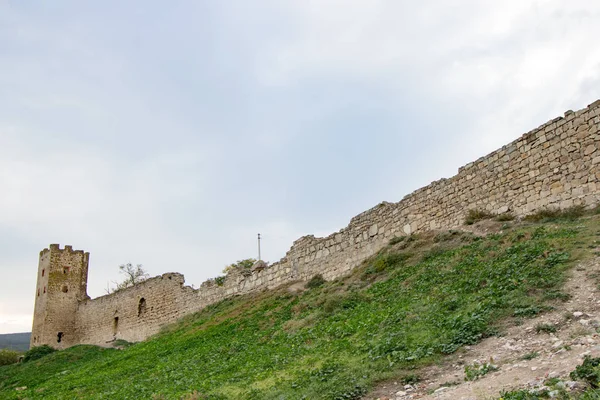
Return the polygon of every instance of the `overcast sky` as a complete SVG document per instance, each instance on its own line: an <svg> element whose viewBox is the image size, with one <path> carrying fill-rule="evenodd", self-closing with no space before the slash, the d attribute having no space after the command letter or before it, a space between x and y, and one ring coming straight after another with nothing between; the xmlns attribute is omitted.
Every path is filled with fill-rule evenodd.
<svg viewBox="0 0 600 400"><path fill-rule="evenodd" d="M263 258L276 262L298 237L307 234L325 235L344 227L353 216L383 201L395 201L433 180L454 175L459 167L484 155L567 110L583 108L600 97L600 4L597 0L499 1L303 0L127 1L0 0L0 333L30 331L39 251L54 242L91 252L88 292L93 298L103 294L108 281L119 280L118 264L142 263L152 276L171 271L185 273L187 283L198 287L203 280L218 275L226 264L256 255L256 233L263 234Z"/></svg>

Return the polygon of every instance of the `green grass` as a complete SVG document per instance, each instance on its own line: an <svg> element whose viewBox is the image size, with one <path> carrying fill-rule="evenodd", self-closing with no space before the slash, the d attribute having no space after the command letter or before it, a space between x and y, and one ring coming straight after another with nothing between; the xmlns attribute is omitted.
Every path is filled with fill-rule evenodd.
<svg viewBox="0 0 600 400"><path fill-rule="evenodd" d="M498 331L512 319L529 317L543 311L560 299L549 299L546 293L559 291L569 267L590 251L584 246L575 246L576 241L591 242L595 237L597 218L566 220L549 225L536 224L513 228L483 238L457 232L441 235L414 235L403 241L395 241L342 280L327 282L294 295L284 289L231 299L218 303L167 328L150 340L120 349L105 349L92 346L79 346L50 354L38 360L0 368L0 399L178 399L182 398L213 399L358 399L379 381L418 375L418 369Z"/></svg>

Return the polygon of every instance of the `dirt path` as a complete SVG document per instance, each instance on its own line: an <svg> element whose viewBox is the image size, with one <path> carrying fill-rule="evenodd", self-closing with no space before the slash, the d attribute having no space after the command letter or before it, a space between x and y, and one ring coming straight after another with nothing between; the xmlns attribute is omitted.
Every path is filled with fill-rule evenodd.
<svg viewBox="0 0 600 400"><path fill-rule="evenodd" d="M600 325L600 293L598 285L600 274L600 258L583 263L573 270L564 290L573 296L570 300L557 306L555 310L532 319L526 319L522 325L509 328L502 337L492 337L447 358L438 366L429 367L419 373L423 380L414 386L391 382L383 385L364 398L369 400L448 399L456 400L499 399L501 391L528 388L533 390L543 387L544 381L550 378L559 378L565 381L566 388L576 388L578 383L570 381L569 374L582 360L585 355L600 356L600 336L595 331ZM475 381L465 381L465 365L476 363L492 363L498 367L497 371L489 373ZM554 326L556 333L535 332L543 323L550 332Z"/></svg>

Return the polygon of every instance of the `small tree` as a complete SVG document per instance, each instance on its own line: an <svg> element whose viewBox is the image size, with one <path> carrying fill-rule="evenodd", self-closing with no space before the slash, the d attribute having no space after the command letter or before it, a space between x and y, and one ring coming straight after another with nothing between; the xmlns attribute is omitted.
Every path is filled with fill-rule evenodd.
<svg viewBox="0 0 600 400"><path fill-rule="evenodd" d="M119 273L125 275L125 279L121 282L113 282L116 286L112 288L107 287L105 292L110 293L130 287L131 287L148 279L149 275L143 268L141 264L134 266L130 263L119 265Z"/></svg>
<svg viewBox="0 0 600 400"><path fill-rule="evenodd" d="M240 260L225 267L223 271L223 273L227 274L235 270L250 270L257 260L252 258L241 260Z"/></svg>

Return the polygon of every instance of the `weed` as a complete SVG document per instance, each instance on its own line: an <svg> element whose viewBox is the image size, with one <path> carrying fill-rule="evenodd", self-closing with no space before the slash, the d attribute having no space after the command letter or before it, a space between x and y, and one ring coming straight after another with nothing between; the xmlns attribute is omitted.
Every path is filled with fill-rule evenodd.
<svg viewBox="0 0 600 400"><path fill-rule="evenodd" d="M544 208L537 211L536 212L526 216L524 219L525 221L534 222L547 222L559 220L573 220L582 216L586 213L585 206L581 205L577 205L569 208L564 209L550 208Z"/></svg>
<svg viewBox="0 0 600 400"><path fill-rule="evenodd" d="M406 237L404 236L395 236L389 240L389 245L394 245L400 243L404 241Z"/></svg>
<svg viewBox="0 0 600 400"><path fill-rule="evenodd" d="M537 352L531 352L526 354L521 357L522 360L531 360L539 356L539 353Z"/></svg>
<svg viewBox="0 0 600 400"><path fill-rule="evenodd" d="M325 279L323 278L321 274L316 274L318 275L314 275L305 285L305 288L308 289L318 288L326 283Z"/></svg>
<svg viewBox="0 0 600 400"><path fill-rule="evenodd" d="M515 309L514 313L513 311L513 316L518 317L526 317L531 318L535 316L536 316L543 311L542 307L536 306L523 306Z"/></svg>
<svg viewBox="0 0 600 400"><path fill-rule="evenodd" d="M421 380L419 376L416 374L408 374L401 378L401 380L400 380L403 385L414 385L420 381Z"/></svg>
<svg viewBox="0 0 600 400"><path fill-rule="evenodd" d="M477 222L482 220L489 219L493 218L493 215L489 212L485 210L477 209L472 209L467 212L464 223L467 225L472 225Z"/></svg>
<svg viewBox="0 0 600 400"><path fill-rule="evenodd" d="M494 218L496 221L503 222L511 221L515 219L515 218L514 214L507 212L498 215Z"/></svg>
<svg viewBox="0 0 600 400"><path fill-rule="evenodd" d="M219 277L215 277L214 280L215 284L219 286L223 286L226 278L226 276L217 276Z"/></svg>
<svg viewBox="0 0 600 400"><path fill-rule="evenodd" d="M501 394L501 400L538 400L544 398L548 398L549 396L547 390L539 391L518 390L519 391L513 391L509 392L503 391Z"/></svg>
<svg viewBox="0 0 600 400"><path fill-rule="evenodd" d="M370 262L368 267L363 271L362 278L365 279L369 278L372 276L380 274L384 272L389 271L402 265L408 259L412 256L410 253L405 252L403 253L383 253L378 255L374 260Z"/></svg>
<svg viewBox="0 0 600 400"><path fill-rule="evenodd" d="M482 363L476 362L470 365L466 365L464 368L465 376L465 381L473 381L478 379L484 376L490 372L493 372L498 370L497 366L491 363L486 362Z"/></svg>
<svg viewBox="0 0 600 400"><path fill-rule="evenodd" d="M556 326L551 324L544 323L540 323L535 326L535 329L536 333L546 333L550 334L551 333L555 333L557 330Z"/></svg>
<svg viewBox="0 0 600 400"><path fill-rule="evenodd" d="M450 387L459 385L462 383L459 381L448 381L441 384L440 383L440 387Z"/></svg>
<svg viewBox="0 0 600 400"><path fill-rule="evenodd" d="M572 295L565 293L560 290L550 290L543 295L544 300L558 300L564 302L569 301L572 297Z"/></svg>
<svg viewBox="0 0 600 400"><path fill-rule="evenodd" d="M433 239L434 243L444 242L456 239L465 236L465 233L455 230L450 230L445 232L441 232L435 235Z"/></svg>

